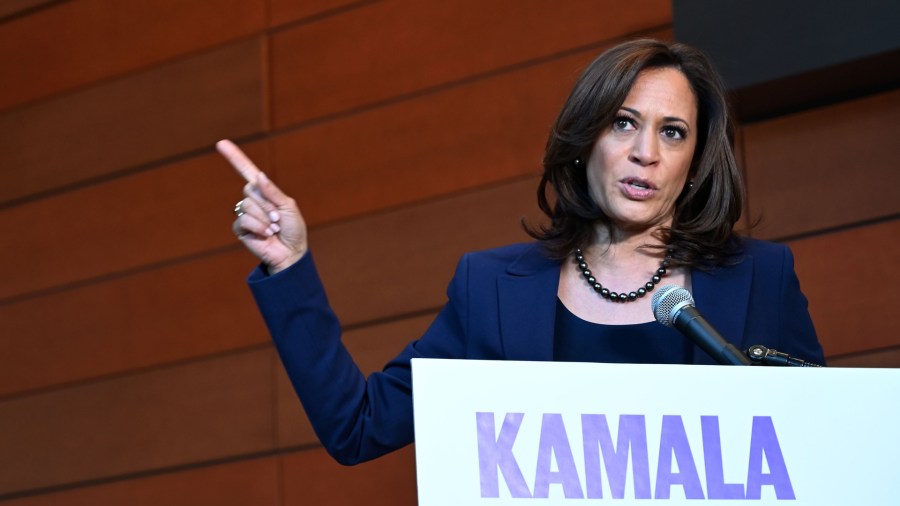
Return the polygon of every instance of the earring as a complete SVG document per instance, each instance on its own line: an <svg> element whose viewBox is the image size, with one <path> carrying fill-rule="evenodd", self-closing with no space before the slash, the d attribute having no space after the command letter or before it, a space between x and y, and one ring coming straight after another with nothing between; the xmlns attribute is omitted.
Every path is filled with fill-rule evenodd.
<svg viewBox="0 0 900 506"><path fill-rule="evenodd" d="M573 165L578 168L579 167L581 167L583 163L580 157L576 157L573 162Z"/></svg>
<svg viewBox="0 0 900 506"><path fill-rule="evenodd" d="M692 189L694 185L693 181L691 180L690 179L684 187L679 197L679 199L686 197L686 196Z"/></svg>

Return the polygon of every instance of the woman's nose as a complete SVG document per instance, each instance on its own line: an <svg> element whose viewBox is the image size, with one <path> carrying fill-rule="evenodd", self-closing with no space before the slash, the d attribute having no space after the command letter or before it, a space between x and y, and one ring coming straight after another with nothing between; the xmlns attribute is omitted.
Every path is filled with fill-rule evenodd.
<svg viewBox="0 0 900 506"><path fill-rule="evenodd" d="M636 163L642 166L647 166L655 164L659 161L659 140L653 131L647 130L642 130L634 137L634 141L629 158L632 162Z"/></svg>

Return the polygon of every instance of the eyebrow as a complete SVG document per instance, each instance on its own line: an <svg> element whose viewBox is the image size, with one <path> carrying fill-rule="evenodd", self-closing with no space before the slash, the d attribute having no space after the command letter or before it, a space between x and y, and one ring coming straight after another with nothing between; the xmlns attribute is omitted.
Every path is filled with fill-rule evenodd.
<svg viewBox="0 0 900 506"><path fill-rule="evenodd" d="M676 116L665 116L663 119L666 121L676 121L684 123L686 125L690 125L690 123L684 119ZM621 109L629 112L639 118L643 117L640 112L634 109L628 107L622 106Z"/></svg>

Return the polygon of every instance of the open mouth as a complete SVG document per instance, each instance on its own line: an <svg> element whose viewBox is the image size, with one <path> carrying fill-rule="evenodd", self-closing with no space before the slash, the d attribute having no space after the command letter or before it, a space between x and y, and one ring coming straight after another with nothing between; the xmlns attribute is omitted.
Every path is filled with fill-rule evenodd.
<svg viewBox="0 0 900 506"><path fill-rule="evenodd" d="M656 188L648 181L636 178L627 178L622 182L628 186L640 190L651 190Z"/></svg>

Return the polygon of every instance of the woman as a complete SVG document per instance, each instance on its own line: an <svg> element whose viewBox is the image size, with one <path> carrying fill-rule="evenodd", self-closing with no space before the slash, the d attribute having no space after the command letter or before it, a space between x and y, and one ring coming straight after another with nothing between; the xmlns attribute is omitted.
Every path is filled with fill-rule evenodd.
<svg viewBox="0 0 900 506"><path fill-rule="evenodd" d="M661 282L689 288L709 321L740 349L759 343L807 360L822 362L822 354L786 247L737 237L731 231L741 212L743 186L732 152L732 134L721 82L703 54L683 45L643 40L624 43L602 54L586 69L560 113L547 144L538 204L550 218L549 227L529 231L538 241L463 256L448 290L449 301L424 336L408 345L383 371L364 378L341 343L339 323L329 307L307 246L305 225L294 201L285 195L230 142L220 142L218 148L248 181L233 229L248 249L263 263L248 280L294 386L323 445L339 462L350 464L369 460L413 441L410 361L412 357L666 363L712 363L711 359L675 331L652 322L649 293ZM551 207L548 192L552 189L557 199Z"/></svg>

